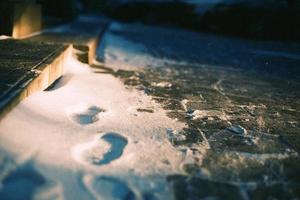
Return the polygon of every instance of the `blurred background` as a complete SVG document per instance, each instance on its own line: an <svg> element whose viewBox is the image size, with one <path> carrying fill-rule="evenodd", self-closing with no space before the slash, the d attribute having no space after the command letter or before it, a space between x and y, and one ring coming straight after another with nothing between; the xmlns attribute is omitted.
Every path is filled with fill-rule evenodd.
<svg viewBox="0 0 300 200"><path fill-rule="evenodd" d="M9 17L11 12L10 5L18 3L25 4L36 4L41 5L43 19L42 22L42 27L48 27L65 21L74 19L81 13L96 13L103 14L118 20L134 22L141 22L147 24L153 24L173 26L199 31L203 31L248 38L268 40L291 41L296 42L300 42L300 0L0 0L0 25L1 23L0 33L5 33L10 32L3 29L11 20Z"/></svg>
<svg viewBox="0 0 300 200"><path fill-rule="evenodd" d="M181 27L198 31L204 31L248 38L300 42L300 0L63 0L37 0L37 3L41 4L43 9L43 15L57 20L62 19L71 19L83 12L88 12L101 13L118 20L134 22L141 22L147 24L156 24Z"/></svg>

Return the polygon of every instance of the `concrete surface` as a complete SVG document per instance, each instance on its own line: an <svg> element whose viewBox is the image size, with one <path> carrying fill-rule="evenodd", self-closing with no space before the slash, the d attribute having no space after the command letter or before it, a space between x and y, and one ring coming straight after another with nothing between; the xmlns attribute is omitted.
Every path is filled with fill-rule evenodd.
<svg viewBox="0 0 300 200"><path fill-rule="evenodd" d="M105 33L103 48L98 55L103 62L103 66L96 66L100 73L113 75L122 79L129 89L138 89L149 95L165 109L169 117L187 125L182 131L167 130L167 134L171 143L177 148L188 155L192 155L192 159L182 165L182 169L186 174L175 174L165 177L173 188L175 199L299 199L300 171L300 139L299 135L300 129L299 119L300 101L300 74L299 67L300 63L299 44L246 40L165 27L148 26L140 24L134 24L114 22ZM138 111L151 113L151 107L145 108Z"/></svg>

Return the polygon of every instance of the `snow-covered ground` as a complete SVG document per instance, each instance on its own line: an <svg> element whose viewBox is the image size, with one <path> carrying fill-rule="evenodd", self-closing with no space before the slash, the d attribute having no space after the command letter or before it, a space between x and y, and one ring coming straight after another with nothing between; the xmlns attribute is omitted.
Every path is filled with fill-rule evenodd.
<svg viewBox="0 0 300 200"><path fill-rule="evenodd" d="M6 174L2 171L0 175L2 190L0 196L10 197L9 195L18 197L19 193L10 193L14 186L16 191L23 186L25 191L28 186L23 183L35 183L35 177L29 173L11 177L10 171L21 170L24 165L30 162L35 173L40 174L45 180L45 184L37 185L38 193L32 193L39 199L47 198L48 193L70 199L88 199L91 195L98 199L113 199L114 195L127 195L132 193L137 199L141 199L143 195L152 195L162 199L171 198L171 193L162 174L178 173L182 162L186 159L184 154L173 147L167 137L167 130L180 130L185 125L167 117L164 110L141 91L126 89L122 82L111 75L100 74L88 66L77 61L73 58L69 58L64 76L52 87L46 91L36 93L23 101L0 122L0 156L12 162L1 161L0 169L6 169ZM138 109L151 109L154 113L138 112ZM97 187L102 187L102 183L107 189L98 190Z"/></svg>
<svg viewBox="0 0 300 200"><path fill-rule="evenodd" d="M46 91L38 92L23 101L0 122L0 197L26 199L118 199L174 199L174 189L166 177L175 174L183 175L187 173L186 164L198 164L196 181L190 175L182 186L187 188L189 199L194 199L194 194L204 193L203 197L218 197L219 191L234 187L244 199L261 186L273 191L273 185L290 184L288 177L283 183L282 178L295 172L280 165L281 160L292 163L299 156L293 149L279 141L280 135L266 132L275 125L272 121L275 117L279 125L284 124L282 120L290 122L290 131L298 130L294 115L298 102L293 100L298 92L284 93L267 79L260 75L268 70L288 76L298 77L297 70L299 59L298 45L288 45L276 43L245 41L176 29L131 24L113 23L105 35L98 50L98 58L105 66L95 61L94 69L70 57L65 67L65 75ZM145 72L144 81L150 81L149 85L141 90L126 85L113 74L125 69L133 73L127 80L140 80L139 72ZM187 145L173 145L187 140L186 135L195 130L187 129L184 135L181 131L188 127L184 120L196 126L196 138ZM156 98L162 98L168 105L158 103L146 91L154 88L164 92L161 97L158 92ZM183 120L166 116L171 112L184 116ZM291 91L296 84L290 80L287 86ZM279 108L279 103L264 99L278 100L284 106ZM156 69L164 74L150 74ZM208 183L198 188L198 181ZM65 31L63 26L56 31ZM254 170L248 169L247 166L254 166ZM266 69L271 62L273 68ZM253 76L253 71L258 73Z"/></svg>
<svg viewBox="0 0 300 200"><path fill-rule="evenodd" d="M248 70L250 65L252 70L261 71L276 74L292 76L297 76L297 72L299 63L299 45L295 44L287 44L275 42L253 41L227 37L218 36L216 35L176 29L143 25L138 23L130 24L114 22L109 28L109 32L102 41L98 57L101 60L105 60L105 64L110 67L115 69L132 69L164 67L175 65L189 66L194 65L198 66L209 65Z"/></svg>

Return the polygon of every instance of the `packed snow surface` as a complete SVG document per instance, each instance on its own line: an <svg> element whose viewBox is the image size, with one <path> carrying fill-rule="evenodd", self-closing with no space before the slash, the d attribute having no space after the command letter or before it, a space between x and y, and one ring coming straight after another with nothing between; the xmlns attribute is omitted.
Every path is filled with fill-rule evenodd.
<svg viewBox="0 0 300 200"><path fill-rule="evenodd" d="M179 172L181 162L184 160L184 155L172 146L167 137L167 130L179 130L184 126L180 122L176 122L167 117L162 109L149 97L140 91L126 89L120 80L110 75L96 73L87 65L81 63L72 57L67 64L65 75L50 89L42 92L38 92L23 101L0 122L0 140L1 154L14 162L11 167L8 162L1 162L1 166L9 171L13 171L20 168L27 163L31 163L33 171L45 179L45 185L51 185L51 187L36 185L37 189L44 188L41 192L33 194L43 197L53 190L56 196L62 196L67 199L88 199L92 196L99 199L106 199L106 195L113 199L117 199L121 196L131 195L137 198L148 192L160 198L171 198L169 189L160 175ZM155 109L155 113L137 112L138 108L142 109L150 106ZM34 176L26 175L26 181L32 182ZM96 189L102 184L109 189ZM5 180L7 175L1 175L0 180ZM114 190L120 191L115 194Z"/></svg>

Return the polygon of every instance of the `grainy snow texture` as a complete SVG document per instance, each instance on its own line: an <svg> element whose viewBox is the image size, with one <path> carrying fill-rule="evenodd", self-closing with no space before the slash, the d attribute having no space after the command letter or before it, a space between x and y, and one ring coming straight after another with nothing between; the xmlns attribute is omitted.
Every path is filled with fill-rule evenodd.
<svg viewBox="0 0 300 200"><path fill-rule="evenodd" d="M66 68L65 76L60 79L52 89L37 93L26 99L2 120L0 124L0 145L3 150L0 155L9 158L14 163L11 167L9 162L1 162L1 167L13 171L17 170L27 163L31 163L33 173L39 174L43 180L41 184L35 184L32 195L41 195L37 198L43 198L48 195L50 188L44 188L45 192L35 193L48 184L55 196L60 196L66 199L88 199L92 196L98 199L123 199L124 195L129 195L138 200L148 193L161 199L172 198L172 193L161 175L179 172L179 167L185 156L173 147L167 137L167 130L180 130L184 125L167 117L164 110L156 103L140 91L126 89L122 82L111 75L95 73L89 66L70 58ZM24 183L19 181L20 177L10 178L11 184L18 184L26 189L26 182L35 182L35 175L24 172ZM10 173L1 174L0 179L5 190L9 190L9 186L5 180ZM156 111L152 113L136 111L150 106ZM103 186L109 189L99 189Z"/></svg>

